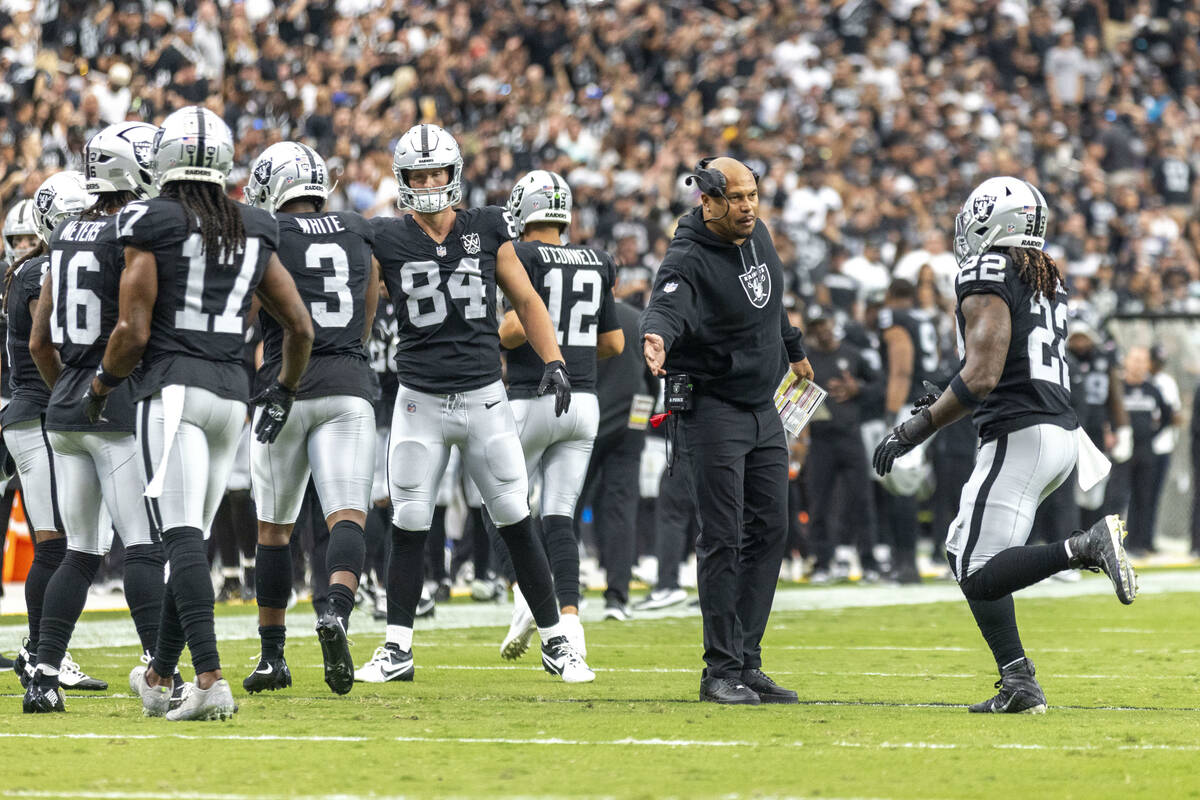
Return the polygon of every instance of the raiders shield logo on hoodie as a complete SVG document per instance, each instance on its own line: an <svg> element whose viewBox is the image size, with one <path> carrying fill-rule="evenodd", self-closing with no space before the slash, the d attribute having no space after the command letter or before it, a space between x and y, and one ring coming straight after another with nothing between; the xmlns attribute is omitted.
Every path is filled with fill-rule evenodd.
<svg viewBox="0 0 1200 800"><path fill-rule="evenodd" d="M754 265L748 265L746 271L739 275L740 281L747 296L753 306L761 309L767 304L771 295L771 279L766 263Z"/></svg>

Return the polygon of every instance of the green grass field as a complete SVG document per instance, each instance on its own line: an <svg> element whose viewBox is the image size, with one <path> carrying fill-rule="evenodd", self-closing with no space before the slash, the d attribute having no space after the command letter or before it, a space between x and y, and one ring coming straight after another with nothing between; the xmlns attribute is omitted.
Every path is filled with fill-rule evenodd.
<svg viewBox="0 0 1200 800"><path fill-rule="evenodd" d="M109 696L68 695L66 715L23 716L14 676L0 676L0 797L195 798L453 796L698 797L1089 798L1112 797L1200 798L1200 593L1174 590L1191 582L1200 590L1200 573L1177 573L1155 590L1154 576L1143 577L1144 595L1129 609L1108 595L1024 599L1017 604L1027 646L1052 707L1046 716L970 716L962 705L990 696L995 670L962 600L953 601L953 586L930 591L936 602L855 608L854 592L873 592L871 603L906 602L904 589L787 590L776 606L833 605L840 609L776 611L767 639L768 671L801 694L800 707L723 708L697 703L700 620L687 616L588 625L589 660L599 673L592 685L567 686L545 674L532 658L513 667L498 658L499 626L418 630L415 683L357 687L349 697L333 697L322 682L319 651L304 609L294 611L287 654L297 683L290 691L247 698L239 688L258 648L255 639L224 640L221 653L241 708L233 723L178 723L143 718L125 683L137 647L74 647L76 660L112 685ZM381 639L377 622L354 632L356 659L365 660ZM79 628L80 640L112 623L120 615L89 615ZM251 608L225 610L222 621L252 631ZM0 625L10 636L19 620L6 617ZM1097 593L1106 585L1088 578L1084 588Z"/></svg>

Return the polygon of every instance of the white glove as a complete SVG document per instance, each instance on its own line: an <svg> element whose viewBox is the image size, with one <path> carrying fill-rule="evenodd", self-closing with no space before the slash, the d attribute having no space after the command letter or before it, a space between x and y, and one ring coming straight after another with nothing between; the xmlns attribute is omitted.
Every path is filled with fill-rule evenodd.
<svg viewBox="0 0 1200 800"><path fill-rule="evenodd" d="M1116 463L1123 463L1127 461L1132 457L1133 449L1133 434L1131 426L1125 425L1117 428L1115 432L1116 441L1112 449L1111 454L1112 460Z"/></svg>

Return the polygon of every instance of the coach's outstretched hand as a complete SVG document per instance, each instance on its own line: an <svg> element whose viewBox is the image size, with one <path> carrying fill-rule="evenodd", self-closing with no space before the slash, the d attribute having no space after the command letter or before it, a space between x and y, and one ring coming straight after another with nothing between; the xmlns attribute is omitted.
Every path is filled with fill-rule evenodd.
<svg viewBox="0 0 1200 800"><path fill-rule="evenodd" d="M555 410L556 416L560 416L569 409L571 397L571 386L565 363L561 361L553 361L546 364L544 374L538 388L538 397L542 396L552 388L555 394Z"/></svg>
<svg viewBox="0 0 1200 800"><path fill-rule="evenodd" d="M286 423L296 394L278 382L275 383L251 399L251 405L262 406L262 412L255 427L255 433L258 441L268 444L273 443Z"/></svg>
<svg viewBox="0 0 1200 800"><path fill-rule="evenodd" d="M928 408L922 408L917 414L894 428L878 445L873 455L873 466L877 474L882 477L891 471L894 461L908 453L920 444L932 436L935 431Z"/></svg>

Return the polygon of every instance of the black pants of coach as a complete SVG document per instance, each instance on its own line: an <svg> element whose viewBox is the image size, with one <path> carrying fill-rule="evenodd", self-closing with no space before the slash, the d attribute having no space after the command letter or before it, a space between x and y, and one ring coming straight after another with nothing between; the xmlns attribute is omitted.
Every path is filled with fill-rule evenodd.
<svg viewBox="0 0 1200 800"><path fill-rule="evenodd" d="M710 395L697 396L694 410L681 415L679 443L687 453L700 528L697 544L698 584L703 626L705 675L737 679L742 671L761 667L760 642L768 621L780 569L787 530L788 453L785 434L775 409L745 411Z"/></svg>

